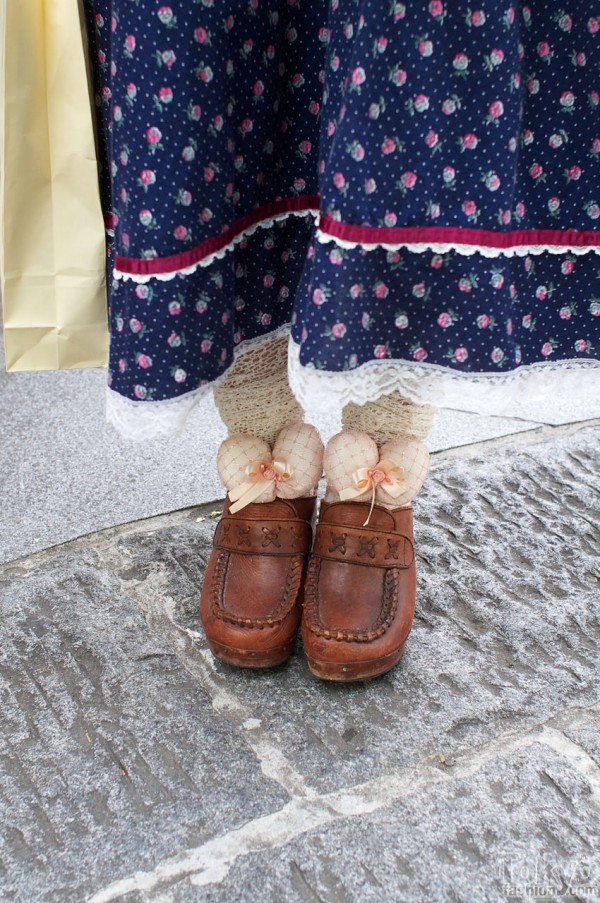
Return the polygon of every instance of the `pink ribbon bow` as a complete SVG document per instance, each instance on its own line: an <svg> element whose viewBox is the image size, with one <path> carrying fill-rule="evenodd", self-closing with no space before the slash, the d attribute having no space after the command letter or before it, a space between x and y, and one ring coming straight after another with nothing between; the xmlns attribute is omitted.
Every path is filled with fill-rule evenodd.
<svg viewBox="0 0 600 903"><path fill-rule="evenodd" d="M235 513L259 497L268 485L274 482L287 481L292 478L292 470L286 462L272 460L268 461L259 461L247 466L245 474L249 477L247 481L232 489L228 493L229 500L235 503L229 509L231 513Z"/></svg>
<svg viewBox="0 0 600 903"><path fill-rule="evenodd" d="M372 493L371 505L368 516L362 526L368 526L375 502L377 486L382 485L388 494L394 498L402 494L406 487L405 481L402 477L404 468L395 464L392 460L383 459L373 468L362 467L356 470L352 475L353 484L339 491L340 500L356 499L368 492Z"/></svg>

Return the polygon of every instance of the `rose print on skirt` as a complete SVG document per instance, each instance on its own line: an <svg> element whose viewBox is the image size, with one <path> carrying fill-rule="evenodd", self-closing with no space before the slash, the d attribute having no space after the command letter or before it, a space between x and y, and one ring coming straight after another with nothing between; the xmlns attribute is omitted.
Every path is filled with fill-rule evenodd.
<svg viewBox="0 0 600 903"><path fill-rule="evenodd" d="M396 388L415 400L497 411L528 383L549 394L576 368L579 391L587 391L597 377L600 180L599 18L586 2L576 0L567 11L556 1L532 7L513 0L503 11L441 0L423 4L253 0L232 4L225 15L218 4L85 0L102 163L101 184L107 228L110 320L109 415L125 432L148 435L178 429L193 404L226 374L236 355L283 332L289 333L292 386L303 403L342 403ZM468 402L464 386L493 386Z"/></svg>

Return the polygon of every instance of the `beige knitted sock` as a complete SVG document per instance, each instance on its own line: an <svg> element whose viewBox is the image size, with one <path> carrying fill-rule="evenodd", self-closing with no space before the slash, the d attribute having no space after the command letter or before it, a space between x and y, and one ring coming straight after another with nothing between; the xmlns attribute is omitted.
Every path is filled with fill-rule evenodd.
<svg viewBox="0 0 600 903"><path fill-rule="evenodd" d="M366 433L380 446L397 437L406 437L422 439L428 435L435 419L436 409L429 405L418 405L411 402L395 391L363 406L350 403L345 406L342 413L342 421L344 429Z"/></svg>
<svg viewBox="0 0 600 903"><path fill-rule="evenodd" d="M287 364L288 336L284 335L243 354L232 366L223 380L214 390L214 400L220 415L227 428L229 436L239 433L246 433L264 439L271 447L282 428L292 423L304 420L304 411L295 398L289 386Z"/></svg>

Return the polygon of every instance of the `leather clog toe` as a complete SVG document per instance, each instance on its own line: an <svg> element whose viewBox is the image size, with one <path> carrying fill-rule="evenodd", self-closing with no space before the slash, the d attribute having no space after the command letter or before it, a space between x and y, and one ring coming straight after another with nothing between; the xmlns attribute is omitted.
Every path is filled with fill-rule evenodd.
<svg viewBox="0 0 600 903"><path fill-rule="evenodd" d="M376 504L365 527L370 507L367 502L344 502L322 503L306 580L302 630L303 645L311 672L320 679L344 682L362 680L384 674L399 662L414 618L416 595L416 575L413 532L412 505L391 509Z"/></svg>
<svg viewBox="0 0 600 903"><path fill-rule="evenodd" d="M253 668L273 667L285 661L292 653L301 618L304 580L308 555L312 540L312 525L316 503L314 496L291 500L277 499L271 502L249 504L234 514L230 513L231 502L226 501L223 515L217 527L202 589L200 606L202 623L212 652L219 659L231 665Z"/></svg>

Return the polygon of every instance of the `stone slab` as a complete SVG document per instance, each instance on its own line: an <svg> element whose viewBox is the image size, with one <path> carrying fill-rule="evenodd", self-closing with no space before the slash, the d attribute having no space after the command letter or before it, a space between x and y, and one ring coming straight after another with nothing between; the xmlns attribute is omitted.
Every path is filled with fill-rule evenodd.
<svg viewBox="0 0 600 903"><path fill-rule="evenodd" d="M596 764L600 770L600 714L590 718L589 723L581 725L565 728L564 733L570 740L582 748Z"/></svg>
<svg viewBox="0 0 600 903"><path fill-rule="evenodd" d="M174 885L157 888L147 896L131 895L131 902L145 900L167 903L255 903L259 886L261 903L428 903L506 903L510 898L600 900L600 866L597 855L600 832L600 810L593 800L589 782L566 759L541 742L498 758L472 775L454 780L448 767L448 779L423 789L369 815L356 815L319 827L280 848L239 857L221 881L205 886L195 886L193 876ZM510 895L519 887L522 893Z"/></svg>
<svg viewBox="0 0 600 903"><path fill-rule="evenodd" d="M313 789L322 792L368 780L389 769L409 766L429 754L452 754L504 732L546 719L564 708L591 705L598 697L598 641L600 637L600 604L598 563L600 447L598 430L583 430L573 436L516 450L509 449L471 460L448 460L432 474L415 507L419 586L415 622L401 665L379 680L343 686L319 682L310 676L300 648L288 664L274 671L242 671L216 662L215 671L257 721L258 729L282 748ZM164 611L185 629L198 632L197 653L206 653L197 611L198 590L215 523L182 524L150 535L131 534L119 542L121 553L136 564L131 574L143 598L145 574L152 576L157 568L165 575ZM193 658L197 654L192 647L185 654Z"/></svg>
<svg viewBox="0 0 600 903"><path fill-rule="evenodd" d="M229 721L216 712L206 691L187 672L168 644L148 627L141 610L122 590L119 582L90 543L89 547L52 554L0 569L0 597L2 601L0 683L0 899L17 903L81 903L89 893L135 868L151 868L158 860L280 807L289 799L281 786L263 775L256 759Z"/></svg>
<svg viewBox="0 0 600 903"><path fill-rule="evenodd" d="M549 852L566 869L597 837L588 783L572 762L542 744L505 755L506 738L568 711L586 712L598 699L597 655L600 615L598 558L600 430L585 429L565 437L472 458L439 461L415 507L420 590L415 623L401 666L375 682L346 686L329 685L311 678L299 649L288 665L269 672L236 671L211 659L198 619L198 595L216 521L200 508L88 537L0 568L1 628L0 701L0 896L14 903L80 901L100 889L280 809L291 799L348 790L373 779L382 781L382 799L373 815L357 814L296 838L289 848L239 859L228 874L204 886L187 881L149 893L110 898L132 903L194 900L383 900L482 901L503 899L492 871L497 850L508 848L534 857ZM409 793L393 806L384 806L386 775L467 758L497 738L499 760L464 777ZM598 763L598 731L590 714L564 727L564 735Z"/></svg>

